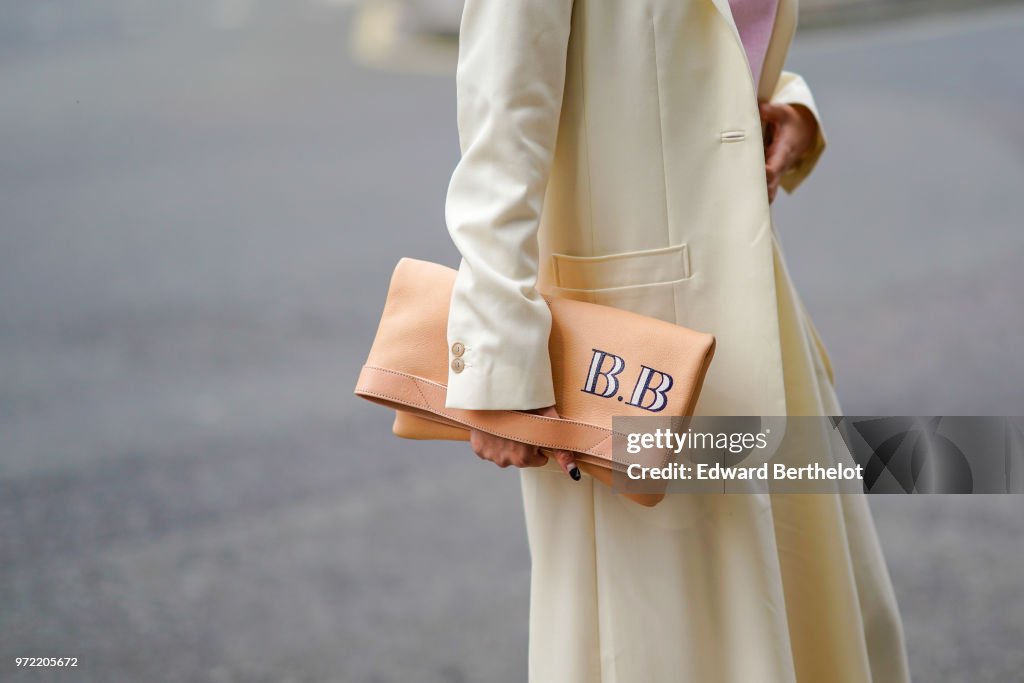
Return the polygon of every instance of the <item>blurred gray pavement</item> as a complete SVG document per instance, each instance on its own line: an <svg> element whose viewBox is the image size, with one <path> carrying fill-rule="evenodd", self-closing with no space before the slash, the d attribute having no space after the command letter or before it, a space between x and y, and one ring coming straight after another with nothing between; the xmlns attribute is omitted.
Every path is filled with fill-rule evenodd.
<svg viewBox="0 0 1024 683"><path fill-rule="evenodd" d="M353 398L351 390L373 334L392 265L404 255L458 264L443 224L444 193L457 157L453 78L366 69L347 56L354 11L340 2L252 3L243 0L170 4L95 0L63 11L54 3L26 3L0 9L0 596L0 681L126 681L447 683L525 681L528 560L516 474L479 462L466 446L394 440L386 411ZM846 414L1024 414L1021 193L1024 188L1024 10L1011 8L852 30L801 33L787 66L810 81L824 118L829 148L814 174L795 194L776 201L775 220L796 282L831 354ZM915 681L1024 681L1023 503L1021 497L872 497L871 502L903 613ZM77 670L15 670L16 656L79 657Z"/></svg>
<svg viewBox="0 0 1024 683"><path fill-rule="evenodd" d="M884 23L907 18L915 19L920 17L938 13L946 14L961 11L969 13L975 10L993 7L1020 4L1020 0L799 0L800 27L805 28L841 27L857 24Z"/></svg>

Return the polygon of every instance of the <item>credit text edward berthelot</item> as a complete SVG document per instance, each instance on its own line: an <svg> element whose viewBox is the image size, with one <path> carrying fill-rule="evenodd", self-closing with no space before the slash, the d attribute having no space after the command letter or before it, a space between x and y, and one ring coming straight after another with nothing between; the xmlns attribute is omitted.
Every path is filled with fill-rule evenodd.
<svg viewBox="0 0 1024 683"><path fill-rule="evenodd" d="M727 465L717 462L670 462L658 467L649 467L634 463L628 466L627 475L634 480L650 479L659 480L760 480L764 481L825 480L863 480L863 465L841 465L825 466L816 463L795 467L779 462L771 463L765 462L755 466ZM627 453L636 454L645 449L653 449L675 453L703 451L736 454L768 447L768 431L755 433L731 432L701 432L690 430L679 432L668 429L657 429L649 432L632 432L627 435Z"/></svg>

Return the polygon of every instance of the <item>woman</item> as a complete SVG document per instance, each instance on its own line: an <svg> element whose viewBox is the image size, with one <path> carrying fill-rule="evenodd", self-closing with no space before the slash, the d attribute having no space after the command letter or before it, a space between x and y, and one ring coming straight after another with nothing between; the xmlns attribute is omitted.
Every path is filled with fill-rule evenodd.
<svg viewBox="0 0 1024 683"><path fill-rule="evenodd" d="M717 350L697 407L700 415L839 415L829 359L791 283L779 251L769 206L779 186L792 193L812 169L826 144L813 99L802 78L781 68L796 26L795 0L467 0L462 21L457 78L459 136L463 154L451 180L446 211L449 231L463 257L450 305L448 408L521 409L556 416L547 346L551 315L540 293L626 308L717 335ZM909 680L898 610L866 501L861 495L669 495L656 508L642 508L580 473L567 452L551 462L528 446L473 431L471 441L476 454L501 466L520 466L532 566L529 653L530 680L540 682L900 682Z"/></svg>

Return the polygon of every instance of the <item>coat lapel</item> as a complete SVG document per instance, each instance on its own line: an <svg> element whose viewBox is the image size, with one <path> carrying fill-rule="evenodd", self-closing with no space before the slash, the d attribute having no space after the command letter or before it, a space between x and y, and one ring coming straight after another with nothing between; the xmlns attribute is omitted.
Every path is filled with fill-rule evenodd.
<svg viewBox="0 0 1024 683"><path fill-rule="evenodd" d="M784 61L796 27L797 9L797 0L779 0L774 25L762 69L760 82L755 89L759 100L769 100L781 73ZM728 25L735 39L738 49L745 53L743 43L734 19L729 0L711 0Z"/></svg>
<svg viewBox="0 0 1024 683"><path fill-rule="evenodd" d="M798 6L798 0L778 0L778 6L773 31L768 46L762 69L761 77L758 89L758 99L764 101L770 100L783 70L784 63L797 26Z"/></svg>
<svg viewBox="0 0 1024 683"><path fill-rule="evenodd" d="M735 22L729 0L712 0L712 1L724 20L726 21L737 42L737 44L742 51L743 47L742 41Z"/></svg>

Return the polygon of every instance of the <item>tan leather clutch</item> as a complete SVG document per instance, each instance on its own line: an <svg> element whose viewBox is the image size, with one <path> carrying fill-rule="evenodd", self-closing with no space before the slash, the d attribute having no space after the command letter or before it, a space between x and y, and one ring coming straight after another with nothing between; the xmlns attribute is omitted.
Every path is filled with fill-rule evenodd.
<svg viewBox="0 0 1024 683"><path fill-rule="evenodd" d="M449 360L447 317L456 271L443 265L402 257L393 272L382 316L370 352L357 381L354 394L396 410L392 433L403 438L468 440L470 427L538 446L543 454L562 449L574 452L581 471L611 486L613 473L625 471L626 464L612 457L612 416L658 415L663 417L692 415L715 348L714 336L626 310L561 298L545 297L553 317L549 345L558 418L549 418L521 411L469 410L444 407ZM649 507L662 500L664 492L623 494Z"/></svg>

